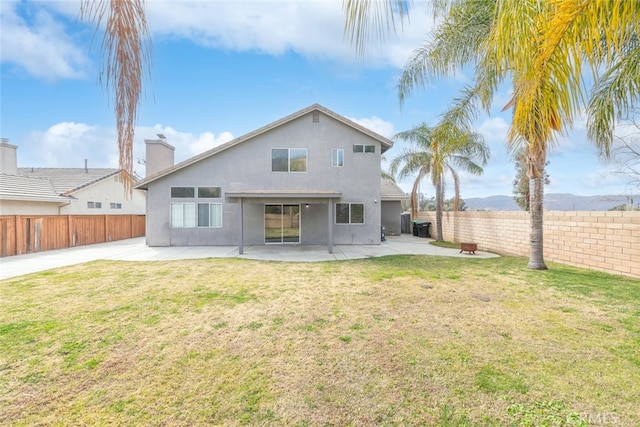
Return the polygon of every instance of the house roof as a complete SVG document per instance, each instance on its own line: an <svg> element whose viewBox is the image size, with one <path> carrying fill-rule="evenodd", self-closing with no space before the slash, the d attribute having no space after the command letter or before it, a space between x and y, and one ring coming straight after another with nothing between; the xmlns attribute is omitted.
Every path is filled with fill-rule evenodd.
<svg viewBox="0 0 640 427"><path fill-rule="evenodd" d="M45 178L32 177L4 174L0 174L0 200L26 201L49 202L63 204L73 201L73 197L62 196L55 190L51 181Z"/></svg>
<svg viewBox="0 0 640 427"><path fill-rule="evenodd" d="M224 144L220 145L148 177L144 178L135 185L135 188L139 188L146 189L149 183L202 160L246 141L305 115L316 111L324 114L371 137L381 143L381 152L383 153L393 146L393 142L386 138L318 104L314 104L310 106L237 138Z"/></svg>
<svg viewBox="0 0 640 427"><path fill-rule="evenodd" d="M69 195L76 191L103 180L118 174L120 169L97 168L18 168L18 175L36 178L45 178L49 180L53 186L55 192L61 195Z"/></svg>
<svg viewBox="0 0 640 427"><path fill-rule="evenodd" d="M409 198L409 196L399 188L397 184L393 180L383 178L381 181L381 200L386 201L405 200Z"/></svg>

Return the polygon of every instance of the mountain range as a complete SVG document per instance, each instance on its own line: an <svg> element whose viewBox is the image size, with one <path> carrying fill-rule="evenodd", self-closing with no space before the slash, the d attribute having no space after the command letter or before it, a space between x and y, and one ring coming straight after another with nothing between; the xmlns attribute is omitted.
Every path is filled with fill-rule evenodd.
<svg viewBox="0 0 640 427"><path fill-rule="evenodd" d="M561 193L550 193L544 195L544 211L607 211L617 206L630 204L636 206L640 201L640 195L636 201L628 196L614 195L592 196L579 196L571 194ZM520 208L511 196L503 196L499 195L481 198L463 198L469 210L513 211L520 211Z"/></svg>

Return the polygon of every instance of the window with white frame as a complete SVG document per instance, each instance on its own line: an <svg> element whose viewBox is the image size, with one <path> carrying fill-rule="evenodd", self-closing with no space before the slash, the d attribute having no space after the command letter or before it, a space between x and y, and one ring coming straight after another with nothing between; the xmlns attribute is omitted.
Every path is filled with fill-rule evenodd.
<svg viewBox="0 0 640 427"><path fill-rule="evenodd" d="M191 228L195 227L196 220L195 215L195 203L171 203L171 228Z"/></svg>
<svg viewBox="0 0 640 427"><path fill-rule="evenodd" d="M307 149L303 148L275 148L271 150L272 172L307 172Z"/></svg>
<svg viewBox="0 0 640 427"><path fill-rule="evenodd" d="M218 203L198 203L198 227L218 228L222 227L222 204Z"/></svg>
<svg viewBox="0 0 640 427"><path fill-rule="evenodd" d="M332 152L332 167L343 167L344 165L344 149L333 149Z"/></svg>
<svg viewBox="0 0 640 427"><path fill-rule="evenodd" d="M364 203L336 203L336 214L335 216L337 224L364 224Z"/></svg>
<svg viewBox="0 0 640 427"><path fill-rule="evenodd" d="M87 203L87 207L90 209L101 209L102 207L102 203L100 202L96 202L90 201L88 202Z"/></svg>
<svg viewBox="0 0 640 427"><path fill-rule="evenodd" d="M121 203L117 203L111 202L110 205L110 209L122 209L122 205Z"/></svg>
<svg viewBox="0 0 640 427"><path fill-rule="evenodd" d="M353 152L356 153L375 153L375 145L374 145L373 145L353 144Z"/></svg>

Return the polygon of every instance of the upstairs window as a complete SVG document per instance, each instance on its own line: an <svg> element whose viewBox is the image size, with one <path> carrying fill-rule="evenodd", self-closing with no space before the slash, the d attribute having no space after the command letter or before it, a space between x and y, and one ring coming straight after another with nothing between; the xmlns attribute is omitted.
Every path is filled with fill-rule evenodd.
<svg viewBox="0 0 640 427"><path fill-rule="evenodd" d="M111 202L110 205L110 209L122 209L122 204L120 203L115 203Z"/></svg>
<svg viewBox="0 0 640 427"><path fill-rule="evenodd" d="M353 152L356 153L375 153L375 145L374 145L373 145L353 144Z"/></svg>
<svg viewBox="0 0 640 427"><path fill-rule="evenodd" d="M333 149L332 152L332 167L343 167L344 165L344 150L342 149Z"/></svg>
<svg viewBox="0 0 640 427"><path fill-rule="evenodd" d="M307 172L307 149L301 148L281 149L271 149L272 159L272 172Z"/></svg>
<svg viewBox="0 0 640 427"><path fill-rule="evenodd" d="M90 201L88 202L87 203L87 207L90 209L101 209L102 207L102 206L101 202L96 202Z"/></svg>
<svg viewBox="0 0 640 427"><path fill-rule="evenodd" d="M171 198L194 198L195 196L195 191L194 187L171 187Z"/></svg>

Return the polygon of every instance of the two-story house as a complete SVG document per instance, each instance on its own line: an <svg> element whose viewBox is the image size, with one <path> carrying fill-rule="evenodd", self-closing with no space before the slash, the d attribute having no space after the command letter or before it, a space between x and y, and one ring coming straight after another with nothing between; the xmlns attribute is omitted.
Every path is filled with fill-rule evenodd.
<svg viewBox="0 0 640 427"><path fill-rule="evenodd" d="M137 184L135 188L147 190L147 245L152 246L237 245L241 254L245 245L283 244L326 245L331 253L334 244L381 244L381 226L400 232L400 200L406 197L401 191L381 191L381 155L392 146L392 141L319 105L315 104L256 130L173 166L173 148L163 140L147 140L147 177Z"/></svg>

